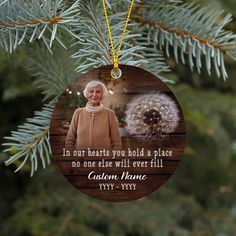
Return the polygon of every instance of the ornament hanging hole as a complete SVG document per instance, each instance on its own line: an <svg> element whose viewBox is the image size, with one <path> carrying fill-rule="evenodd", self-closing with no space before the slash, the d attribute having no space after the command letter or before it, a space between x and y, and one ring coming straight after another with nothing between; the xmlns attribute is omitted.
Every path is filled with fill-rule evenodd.
<svg viewBox="0 0 236 236"><path fill-rule="evenodd" d="M122 76L122 72L118 67L115 71L114 67L111 71L111 74L112 78L117 79L118 79Z"/></svg>

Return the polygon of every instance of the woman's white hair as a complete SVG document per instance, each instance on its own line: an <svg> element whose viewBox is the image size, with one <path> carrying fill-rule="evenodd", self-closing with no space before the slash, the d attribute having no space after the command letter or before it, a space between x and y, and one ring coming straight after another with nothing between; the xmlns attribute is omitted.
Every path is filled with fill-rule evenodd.
<svg viewBox="0 0 236 236"><path fill-rule="evenodd" d="M90 89L95 87L99 85L103 86L102 87L103 93L103 98L108 95L108 90L105 85L105 84L97 80L93 80L88 83L87 84L83 92L84 95L87 99L88 97L88 93Z"/></svg>

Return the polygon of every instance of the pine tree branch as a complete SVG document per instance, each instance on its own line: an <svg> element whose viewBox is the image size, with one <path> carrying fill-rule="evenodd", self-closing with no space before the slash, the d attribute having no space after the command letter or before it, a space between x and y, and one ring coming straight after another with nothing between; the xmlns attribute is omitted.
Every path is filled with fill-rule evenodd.
<svg viewBox="0 0 236 236"><path fill-rule="evenodd" d="M68 33L74 37L79 37L74 32L74 28L78 21L79 10L79 0L77 0L72 4L68 5L64 0L36 0L32 1L12 0L8 0L0 5L0 46L10 53L17 48L20 44L27 41L32 42L38 39L41 39L50 51L54 41L59 42L63 47L64 45L61 39L61 33L65 32Z"/></svg>
<svg viewBox="0 0 236 236"><path fill-rule="evenodd" d="M21 27L29 25L33 26L35 25L42 24L46 24L50 23L52 24L56 24L60 23L63 19L63 18L59 16L56 16L50 19L39 19L41 20L31 19L31 21L21 20L20 19L17 23L9 22L2 22L1 21L0 26L5 27L9 27L7 28L11 27L13 28L17 27Z"/></svg>
<svg viewBox="0 0 236 236"><path fill-rule="evenodd" d="M162 52L156 48L152 47L150 47L148 40L145 34L143 34L143 36L136 39L132 39L132 45L139 45L144 49L137 52L137 53L142 56L142 57L147 59L146 63L143 63L139 66L142 68L154 74L158 77L164 82L169 83L173 83L173 81L168 79L161 75L164 72L169 72L170 70L169 66L167 65L166 64L165 59Z"/></svg>
<svg viewBox="0 0 236 236"><path fill-rule="evenodd" d="M80 23L77 28L80 32L80 39L79 43L82 47L79 51L71 56L77 60L77 72L85 71L94 67L98 67L102 65L113 64L113 59L110 48L110 44L104 15L101 2L95 3L91 1L85 3L80 5ZM126 64L141 67L145 67L145 65L149 63L148 53L144 54L146 49L150 51L145 43L141 44L135 42L141 42L143 37L139 32L138 25L137 23L130 23L125 38L121 51L119 59L119 64ZM127 12L126 6L119 4L111 4L109 7L113 15L109 15L109 18L115 49L118 47ZM152 54L156 57L156 68L155 72L158 73L166 70L167 67L160 53ZM120 9L116 13L116 8ZM152 56L151 60L153 60Z"/></svg>
<svg viewBox="0 0 236 236"><path fill-rule="evenodd" d="M86 1L86 3L80 5L80 9L81 13L80 18L80 24L78 25L78 29L80 32L80 37L82 40L78 42L83 46L78 52L73 55L73 58L76 58L78 66L76 71L80 72L80 70L87 70L92 67L98 67L102 65L113 64L113 60L110 49L110 45L105 20L103 13L102 7L100 2L96 4L94 1ZM113 38L115 44L115 48L117 48L120 38L121 33L123 28L124 18L126 13L120 12L121 13L116 13L110 17L111 30ZM121 55L119 61L124 64L131 63L136 65L141 62L134 62L132 57L132 53L136 51L139 46L133 47L125 40L120 55ZM125 39L134 37L137 35L135 33L131 34L128 31Z"/></svg>
<svg viewBox="0 0 236 236"><path fill-rule="evenodd" d="M82 2L75 0L73 4L68 5L66 0L41 0L33 1L9 0L0 3L0 47L12 52L20 44L27 41L32 42L39 39L45 44L48 50L40 46L35 48L30 55L26 66L29 72L36 77L36 85L44 91L45 99L54 98L61 94L75 78L75 70L81 74L92 68L113 63L109 39L102 8L101 1L88 0ZM211 11L207 8L200 9L191 4L179 5L179 0L151 0L147 1L141 0L134 10L134 14L131 18L136 20L130 23L120 55L119 62L144 68L154 73L160 77L160 73L170 70L165 62L161 51L165 51L168 57L170 53L171 46L176 60L178 63L180 58L184 64L187 56L191 70L195 65L200 74L204 58L209 75L214 65L217 76L228 77L224 65L224 53L236 60L236 37L233 33L223 30L224 26L231 21L231 15L229 14L222 18L222 12L216 11ZM43 108L41 112L36 112L34 118L28 119L26 123L18 127L18 131L13 131L10 137L5 137L9 142L2 144L6 147L5 152L10 152L11 156L6 162L7 166L18 160L24 159L16 171L20 169L27 161L31 161L31 177L38 168L38 160L41 160L43 168L50 162L51 149L49 143L49 125L55 102L54 101ZM127 11L127 5L131 0L121 0L118 4L107 1L107 5L111 12L110 18L111 29L116 49L119 43ZM48 53L54 51L52 47L54 41L65 47L63 32L73 35L78 41L72 49L67 51L57 47L54 54ZM74 64L75 60L77 64L76 70ZM160 78L166 81L164 77Z"/></svg>
<svg viewBox="0 0 236 236"><path fill-rule="evenodd" d="M53 110L56 102L56 100L53 100L47 105L39 112L35 112L34 118L27 119L27 122L22 125L18 126L18 131L11 131L11 136L5 138L8 142L2 144L2 146L5 146L4 152L10 153L10 158L4 164L9 165L20 159L23 159L22 163L19 166L15 171L16 172L20 170L29 160L31 164L31 177L38 168L38 161L40 160L43 167L45 170L46 164L50 163L51 150L49 140L49 127Z"/></svg>
<svg viewBox="0 0 236 236"><path fill-rule="evenodd" d="M236 59L236 35L222 28L231 21L231 15L229 14L222 19L222 12L210 10L209 8L200 8L191 4L176 5L172 7L152 6L154 5L144 4L142 12L135 16L135 20L142 26L144 26L148 34L149 41L156 47L157 46L162 50L166 51L168 57L170 54L170 47L174 48L173 49L176 62L179 63L179 57L185 65L185 54L188 54L188 63L192 71L195 65L199 73L201 73L202 63L203 58L205 58L205 62L208 73L210 76L213 66L218 77L222 76L224 80L227 78L227 74L224 63L224 54L228 55L234 59ZM149 14L145 14L148 10Z"/></svg>
<svg viewBox="0 0 236 236"><path fill-rule="evenodd" d="M66 50L58 45L54 45L53 49L53 55L41 44L37 44L29 50L27 60L25 64L25 68L31 75L35 77L35 81L34 83L37 87L41 89L43 94L45 95L44 100L52 99L62 94L65 89L75 80L77 74L75 71L75 60L71 58L71 56L77 48L70 48Z"/></svg>
<svg viewBox="0 0 236 236"><path fill-rule="evenodd" d="M225 45L218 43L216 41L201 37L201 36L194 34L193 33L184 31L180 29L174 28L172 28L165 24L160 23L150 20L145 19L137 16L136 21L139 23L153 27L157 29L167 31L167 32L176 34L181 37L184 37L197 40L201 43L208 44L216 48L219 48L221 51L226 52L226 50Z"/></svg>

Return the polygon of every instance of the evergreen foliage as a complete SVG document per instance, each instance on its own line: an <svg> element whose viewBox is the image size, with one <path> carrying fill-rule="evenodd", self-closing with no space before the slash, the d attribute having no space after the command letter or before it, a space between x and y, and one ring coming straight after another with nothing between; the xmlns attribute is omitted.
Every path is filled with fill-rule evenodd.
<svg viewBox="0 0 236 236"><path fill-rule="evenodd" d="M188 54L188 62L192 71L195 65L200 74L203 62L202 61L204 55L207 71L210 76L213 65L218 77L222 76L225 80L227 78L227 74L224 63L224 54L227 54L235 60L236 58L235 43L236 35L230 32L224 30L225 25L229 23L232 19L232 14L227 14L222 20L222 11L216 11L206 7L202 8L194 5L193 3L189 4L176 5L172 7L159 5L151 1L141 10L140 15L135 16L136 20L145 26L148 31L148 39L155 47L159 47L160 50L164 50L169 57L170 53L170 47L173 48L176 62L182 61L184 65L186 62L184 54ZM149 10L149 14L147 14L147 9Z"/></svg>
<svg viewBox="0 0 236 236"><path fill-rule="evenodd" d="M2 2L0 9L0 46L10 53L17 48L17 46L24 42L28 41L31 43L37 39L41 39L45 44L50 51L54 39L62 45L64 45L60 38L63 31L68 32L74 36L72 28L76 22L75 18L78 13L78 2L80 1L75 1L75 3L68 7L64 1L60 0L46 0L23 1L19 0L10 0Z"/></svg>
<svg viewBox="0 0 236 236"><path fill-rule="evenodd" d="M10 136L4 138L9 141L2 145L8 147L3 151L12 153L12 156L5 163L9 165L15 162L21 158L23 159L22 163L19 166L15 171L16 172L29 160L31 164L31 177L37 169L39 160L45 170L46 164L50 164L50 160L51 150L49 140L49 128L51 116L54 109L55 101L53 101L43 108L41 112L35 112L35 117L27 119L27 122L19 126L17 131L12 131Z"/></svg>
<svg viewBox="0 0 236 236"><path fill-rule="evenodd" d="M85 72L90 69L101 65L112 64L113 61L101 1L85 0L66 1L58 0L39 0L29 1L9 0L1 2L0 9L0 36L1 40L0 47L10 53L22 43L41 41L41 45L34 48L34 53L30 53L26 68L35 78L35 83L42 91L46 100L53 99L62 93L75 76ZM186 4L176 0L152 0L150 1L137 1L134 9L119 59L120 63L143 67L157 75L165 81L171 81L160 73L169 71L169 67L166 63L165 56L170 56L172 51L176 62L188 63L191 70L195 67L200 74L204 61L209 75L214 67L217 75L224 79L228 78L224 62L225 53L235 60L235 34L224 29L232 18L230 14L223 16L222 12L199 7L194 4ZM126 0L106 1L115 48L118 46L130 1ZM41 144L37 139L42 126L46 125L50 116L47 121L39 119L34 125L39 127L23 136L18 136L19 140L11 143L12 147L6 150L18 150L18 141L25 142L25 138L31 142L35 142L35 147ZM23 148L21 152L12 155L7 164L11 163L20 156L26 155L23 164L32 154ZM32 161L32 173L38 168ZM58 45L69 49L63 51ZM53 48L54 40L58 44ZM16 141L13 133L12 139ZM37 151L32 153L37 156ZM44 44L48 51L43 48ZM48 143L47 136L44 137Z"/></svg>
<svg viewBox="0 0 236 236"><path fill-rule="evenodd" d="M41 89L44 96L44 100L52 99L62 94L65 89L74 81L76 77L75 64L75 60L71 58L70 54L71 50L70 49L66 50L57 44L53 47L53 54L50 53L46 48L41 46L40 44L37 44L31 48L26 52L27 56L24 65L26 69L32 76L36 78L34 85Z"/></svg>
<svg viewBox="0 0 236 236"><path fill-rule="evenodd" d="M157 29L134 20L134 16L142 11L143 17L154 20L155 16L149 15L149 11L156 11L149 7L146 14L142 4L155 4L166 9L182 7L181 1L175 0L155 0L141 1L137 0L134 14L131 18L133 26L129 25L130 34L139 34L135 39L138 47L144 47L146 50L134 51L140 53L137 60L145 60L149 63L139 65L156 73L156 66L160 69L168 64L174 73L162 74L169 79L173 79L177 82L171 86L183 109L187 126L187 136L185 154L174 174L166 184L149 196L133 202L123 203L107 203L90 198L74 189L54 166L48 166L46 171L40 169L40 155L34 155L38 162L39 170L31 180L27 177L31 169L31 153L25 163L17 174L12 173L12 169L20 167L26 155L19 154L15 162L6 169L2 162L6 159L9 163L11 157L20 152L16 147L25 147L35 141L35 150L39 150L37 139L48 128L53 108L53 104L46 106L37 115L37 124L28 120L24 125L12 134L13 139L15 133L18 139L5 140L11 145L2 146L12 151L0 154L0 220L1 236L28 236L46 236L50 235L67 236L102 236L106 235L115 236L171 236L195 236L204 235L231 236L236 235L236 179L236 103L235 62L228 57L224 57L229 77L226 83L216 77L214 73L209 77L205 65L206 55L201 55L202 65L200 76L196 71L191 72L189 68L181 63L181 45L177 48L180 65L176 65L174 45L170 45L170 58L165 59L167 38L162 48L162 52L151 37ZM29 73L34 75L35 83L43 94L45 103L49 103L63 91L67 86L80 72L73 71L79 64L73 65L76 60L89 61L81 54L79 59L69 57L85 47L82 40L76 42L75 48L69 48L73 42L63 35L61 39L64 44L70 50L65 50L56 44L52 45L51 52L44 46L44 42L37 39L33 44L29 45L27 37L24 42L25 46L17 47L16 53L4 52L5 47L0 49L0 105L0 138L10 130L26 116L30 116L30 110L38 108L41 97L38 93L33 97L35 90L29 94L29 87L33 88L29 77L22 68L23 63ZM115 12L125 13L130 0L107 0L112 10L110 16ZM222 4L226 7L228 2L228 9L235 14L235 3L231 0L205 0L201 3ZM235 19L231 24L226 25L226 29L235 29ZM94 60L100 60L103 50L99 50ZM28 137L21 135L21 129L28 130ZM188 62L188 48L184 54L186 65ZM72 33L80 34L78 24ZM63 1L68 7L75 1ZM94 0L97 4L98 9L102 10L99 0ZM0 8L9 1L1 0ZM127 37L125 42L127 49L130 41ZM211 58L211 73L215 70ZM50 40L50 33L43 35ZM30 46L30 50L26 54L25 49ZM57 28L57 33L61 33L61 28ZM89 28L85 29L89 38ZM206 11L206 20L210 15ZM29 131L27 127L36 127ZM0 34L5 33L1 27ZM45 135L44 144L48 142ZM45 166L48 158L44 158ZM222 20L221 16L216 25ZM158 57L158 64L154 63ZM194 65L197 60L193 58ZM162 58L163 64L159 64ZM105 34L107 29L103 28ZM35 164L32 169L35 171Z"/></svg>
<svg viewBox="0 0 236 236"><path fill-rule="evenodd" d="M81 45L81 49L71 56L76 59L77 69L76 67L77 72L87 71L90 67L98 67L102 65L113 64L113 59L111 52L109 38L105 19L99 0L98 2L90 0L80 4L81 9L80 22L78 25L78 31L81 31L79 44ZM148 44L145 38L140 34L140 30L137 23L133 22L129 24L129 26L120 54L119 63L136 66L151 70L154 74L158 75L162 72L168 71L168 67L165 63L161 51L154 48L148 48ZM115 11L109 18L115 48L117 48L119 44L127 11L123 6L122 0L119 4L108 5ZM165 77L162 79L168 81Z"/></svg>

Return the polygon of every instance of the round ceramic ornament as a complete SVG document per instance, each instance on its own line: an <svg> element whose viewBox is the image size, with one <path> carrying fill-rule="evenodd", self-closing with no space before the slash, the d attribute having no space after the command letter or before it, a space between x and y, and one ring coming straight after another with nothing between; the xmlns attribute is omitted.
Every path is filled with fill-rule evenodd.
<svg viewBox="0 0 236 236"><path fill-rule="evenodd" d="M90 71L80 76L59 98L53 114L50 129L50 141L54 161L67 180L80 191L92 197L102 200L116 202L135 200L146 196L156 190L167 181L174 172L183 154L185 143L185 127L183 114L177 99L167 85L154 75L140 68L126 65L118 65L123 74L118 80L111 77L112 66L104 66Z"/></svg>

